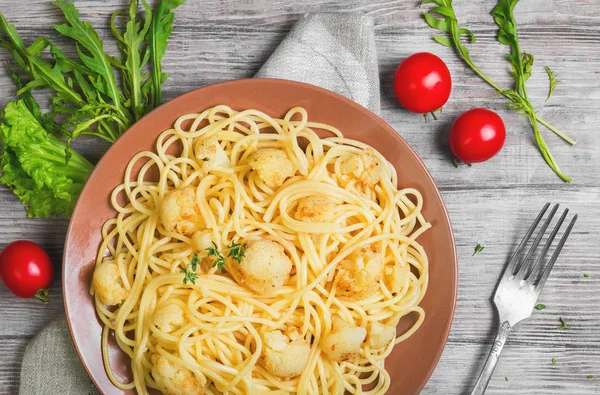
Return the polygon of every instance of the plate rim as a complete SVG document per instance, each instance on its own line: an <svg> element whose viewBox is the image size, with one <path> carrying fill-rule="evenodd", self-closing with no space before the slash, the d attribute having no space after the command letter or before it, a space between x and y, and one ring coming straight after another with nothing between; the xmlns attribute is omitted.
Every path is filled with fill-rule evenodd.
<svg viewBox="0 0 600 395"><path fill-rule="evenodd" d="M450 237L452 258L449 263L453 268L453 274L452 300L449 318L446 320L442 333L443 339L434 356L434 361L421 381L417 393L421 391L430 379L437 366L446 347L454 319L456 309L458 289L458 259L453 229L445 202L435 181L429 170L421 158L395 128L390 125L378 115L367 108L344 96L337 93L318 86L297 81L275 78L245 78L214 83L193 89L170 99L146 114L127 129L104 153L94 167L80 193L81 196L91 185L88 181L92 179L106 160L108 153L115 148L119 140L146 118L160 111L165 111L166 107L177 101L182 101L186 98L195 95L198 91L210 88L215 89L222 86L252 83L272 83L296 86L301 86L319 93L331 96L353 107L358 111L364 112L384 127L392 130L393 138L408 149L422 168L433 187L435 193L441 203L444 219L441 224L446 225ZM63 297L63 304L70 336L79 359L83 366L88 376L100 393L104 393L89 368L75 339L72 322L68 307L70 299L67 295L71 292L66 286L67 278L65 267L73 229L75 215L82 204L79 198L75 205L67 230L63 247L61 281Z"/></svg>

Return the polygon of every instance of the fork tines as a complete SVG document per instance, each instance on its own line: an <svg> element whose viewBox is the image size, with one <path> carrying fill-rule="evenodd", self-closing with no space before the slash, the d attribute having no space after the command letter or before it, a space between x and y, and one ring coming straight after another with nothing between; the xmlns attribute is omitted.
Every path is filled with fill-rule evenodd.
<svg viewBox="0 0 600 395"><path fill-rule="evenodd" d="M529 229L513 255L504 273L503 277L513 277L517 280L522 280L535 286L538 293L541 291L578 217L576 213L572 218L564 231L549 260L544 266L544 262L549 251L567 216L569 209L565 209L548 236L546 232L559 207L559 204L554 205L543 222L526 254L523 253L531 237L542 220L548 209L551 204L547 202ZM536 252L542 240L546 236L546 240L535 260Z"/></svg>

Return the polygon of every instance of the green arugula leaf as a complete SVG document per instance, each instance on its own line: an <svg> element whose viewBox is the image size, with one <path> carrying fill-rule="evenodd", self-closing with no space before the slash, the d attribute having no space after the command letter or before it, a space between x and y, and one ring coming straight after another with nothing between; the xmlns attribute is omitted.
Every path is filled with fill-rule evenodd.
<svg viewBox="0 0 600 395"><path fill-rule="evenodd" d="M128 97L129 107L135 121L141 118L147 110L145 107L145 101L142 95L142 89L143 81L142 68L149 58L149 51L142 51L142 45L150 27L152 18L152 9L144 2L145 13L143 23L137 21L136 16L138 5L138 0L131 0L130 5L127 24L123 35L122 36L115 24L115 18L123 12L117 11L111 15L111 27L113 34L118 39L119 47L125 60L122 72L123 84L125 96Z"/></svg>
<svg viewBox="0 0 600 395"><path fill-rule="evenodd" d="M150 59L152 72L151 79L151 84L145 85L146 92L151 98L152 107L158 107L162 101L162 94L161 85L167 79L168 75L162 72L161 61L166 52L169 37L173 29L174 13L171 11L183 4L186 0L159 0L153 14L151 26L147 33L146 38L150 51ZM145 8L147 5L146 0L143 0Z"/></svg>
<svg viewBox="0 0 600 395"><path fill-rule="evenodd" d="M26 48L17 31L14 25L8 23L2 14L0 14L0 30L5 34L8 39L0 39L0 45L8 51L21 69L31 77L32 81L28 82L25 87L19 89L18 94L22 94L24 90L39 88L49 87L56 91L57 95L65 102L79 103L83 102L81 96L66 83L65 78L61 71L61 67L56 67L48 62L41 59L35 55L39 55L41 41L38 39L34 44L32 49Z"/></svg>
<svg viewBox="0 0 600 395"><path fill-rule="evenodd" d="M561 81L557 79L557 75L551 70L549 66L545 66L545 69L549 78L549 92L545 102L547 102L553 94L554 91L556 86L556 85Z"/></svg>
<svg viewBox="0 0 600 395"><path fill-rule="evenodd" d="M131 124L129 115L121 102L122 98L117 85L113 69L114 60L104 52L103 43L94 29L86 22L82 22L79 18L79 13L72 3L60 0L58 0L53 3L60 8L63 13L67 23L53 26L63 36L69 37L76 41L78 54L83 64L96 74L95 78L91 74L89 77L91 82L94 87L109 97L122 119Z"/></svg>

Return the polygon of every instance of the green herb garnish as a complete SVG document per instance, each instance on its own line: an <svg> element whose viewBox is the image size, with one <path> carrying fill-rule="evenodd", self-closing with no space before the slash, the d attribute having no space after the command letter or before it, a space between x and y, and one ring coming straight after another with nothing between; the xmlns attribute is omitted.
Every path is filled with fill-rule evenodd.
<svg viewBox="0 0 600 395"><path fill-rule="evenodd" d="M546 308L546 305L542 304L538 304L534 307L538 310L542 310Z"/></svg>
<svg viewBox="0 0 600 395"><path fill-rule="evenodd" d="M571 182L570 178L561 172L538 128L538 123L542 124L569 143L574 145L575 141L553 127L538 116L527 96L525 81L530 77L533 60L532 55L520 51L516 23L513 12L518 0L500 0L492 12L495 21L499 27L498 41L510 47L508 58L511 62L515 85L514 89L503 89L483 73L471 60L468 48L460 41L464 37L473 44L476 40L474 34L467 29L459 27L458 22L452 4L452 0L423 0L420 5L432 3L437 6L424 13L424 18L430 27L446 32L448 36L434 36L433 39L444 46L456 48L464 61L484 80L498 92L510 100L508 106L521 115L526 116L532 125L537 145L544 159L551 169L564 181Z"/></svg>
<svg viewBox="0 0 600 395"><path fill-rule="evenodd" d="M219 251L218 247L214 241L211 241L213 246L206 249L208 252L208 256L213 256L217 258L213 263L213 267L217 267L221 270L225 270L226 260L223 254ZM227 257L231 257L232 258L239 263L240 263L245 254L244 250L247 246L247 244L239 244L232 241L230 246L227 247L226 251L228 251Z"/></svg>
<svg viewBox="0 0 600 395"><path fill-rule="evenodd" d="M557 79L557 75L551 70L549 66L545 66L545 69L547 73L549 80L549 92L547 97L546 102L549 100L553 93L557 84L561 81Z"/></svg>
<svg viewBox="0 0 600 395"><path fill-rule="evenodd" d="M589 375L585 377L588 379L593 379L593 375Z"/></svg>
<svg viewBox="0 0 600 395"><path fill-rule="evenodd" d="M247 246L247 244L238 244L232 241L232 243L228 248L229 252L227 257L231 257L239 263L241 263L242 258L246 255L245 254L244 250Z"/></svg>
<svg viewBox="0 0 600 395"><path fill-rule="evenodd" d="M479 244L477 244L475 248L474 253L471 255L473 256L477 254L478 253L483 251L485 247L483 245Z"/></svg>
<svg viewBox="0 0 600 395"><path fill-rule="evenodd" d="M561 326L556 328L557 330L561 330L568 329L569 327L566 323L564 319L565 318L560 317L559 319L561 323Z"/></svg>
<svg viewBox="0 0 600 395"><path fill-rule="evenodd" d="M556 365L556 360L557 359L553 358L551 360L552 365Z"/></svg>
<svg viewBox="0 0 600 395"><path fill-rule="evenodd" d="M589 278L589 275L587 274L583 274L584 279L585 278Z"/></svg>
<svg viewBox="0 0 600 395"><path fill-rule="evenodd" d="M213 247L210 247L205 250L208 251L208 256L214 256L217 258L216 259L213 263L213 267L217 266L219 270L224 270L225 268L226 261L224 256L222 255L218 249L218 247L214 241L212 241Z"/></svg>
<svg viewBox="0 0 600 395"><path fill-rule="evenodd" d="M508 377L505 377L505 381L509 382L508 381Z"/></svg>
<svg viewBox="0 0 600 395"><path fill-rule="evenodd" d="M199 263L199 258L196 252L194 252L193 256L190 262L186 267L179 272L184 273L184 277L183 282L185 284L190 283L195 285L195 281L198 279L198 275L196 273L197 267Z"/></svg>

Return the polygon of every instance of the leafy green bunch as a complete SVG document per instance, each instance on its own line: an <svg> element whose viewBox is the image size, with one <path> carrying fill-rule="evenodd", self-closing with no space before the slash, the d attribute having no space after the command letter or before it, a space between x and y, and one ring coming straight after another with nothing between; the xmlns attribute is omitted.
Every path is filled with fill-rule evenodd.
<svg viewBox="0 0 600 395"><path fill-rule="evenodd" d="M514 17L514 9L519 0L499 0L491 14L499 28L498 37L499 42L510 47L510 51L507 56L511 63L515 86L511 89L503 89L482 72L473 62L470 57L469 50L462 42L462 38L471 43L476 43L476 36L469 30L459 26L452 4L452 0L423 0L420 4L434 3L435 7L424 13L425 20L430 27L446 32L448 36L433 36L435 41L445 46L456 48L462 58L478 75L498 92L511 101L507 105L519 114L528 118L533 128L535 139L542 156L551 169L564 181L570 182L571 178L567 176L561 171L538 128L538 124L543 125L569 143L574 145L575 141L556 129L538 116L529 100L525 83L530 77L534 59L533 55L521 51L519 45L516 21ZM550 81L550 87L547 100L550 98L558 81L555 74L548 66L546 68Z"/></svg>
<svg viewBox="0 0 600 395"><path fill-rule="evenodd" d="M96 31L89 23L81 21L78 10L69 2L58 0L53 3L62 11L66 22L53 27L58 33L73 40L76 44L78 59L70 59L47 37L39 37L29 46L25 45L14 25L8 23L0 13L0 30L3 34L0 45L9 52L20 70L28 78L18 89L18 95L36 89L50 89L51 111L39 120L49 132L72 139L84 134L94 135L113 143L128 127L161 102L161 85L168 76L161 71L160 63L165 54L168 38L173 28L174 14L170 11L186 0L160 0L153 13L146 0L142 0L144 14L140 21L137 15L139 0L131 0L123 34L116 26L116 19L124 14L119 10L112 14L111 29L118 42L122 55L121 59L111 56L105 52L103 43ZM121 74L122 86L117 85L116 72ZM150 61L150 72L141 71ZM60 124L54 120L60 116L63 120Z"/></svg>
<svg viewBox="0 0 600 395"><path fill-rule="evenodd" d="M29 215L34 217L69 216L85 182L94 166L70 147L71 140L83 134L92 135L113 142L138 119L162 102L161 85L169 76L161 70L161 64L173 26L174 15L172 11L186 0L159 0L153 12L146 0L142 0L144 15L138 19L139 0L131 0L127 15L117 10L111 17L111 29L119 44L121 60L104 52L103 42L91 25L80 20L78 11L72 3L59 0L54 3L63 13L66 22L53 26L58 33L73 40L77 50L77 59L68 58L49 38L40 37L27 47L14 27L0 13L0 45L10 53L18 70L9 69L9 73L17 89L19 100L9 103L2 113L3 122L0 126L0 182L11 188L25 206ZM44 114L31 92L35 89L44 89L49 93L50 111ZM119 17L125 17L124 30L120 31L116 24ZM118 72L122 83L117 85ZM66 143L58 139L66 137Z"/></svg>

